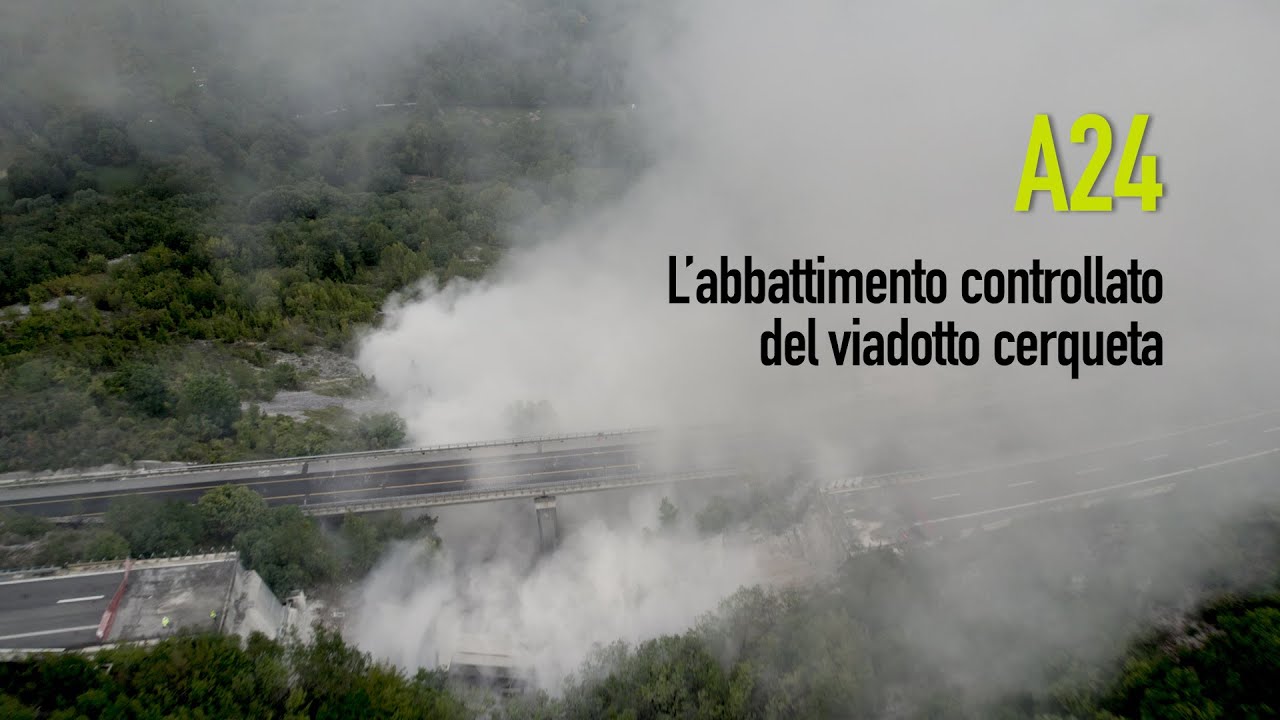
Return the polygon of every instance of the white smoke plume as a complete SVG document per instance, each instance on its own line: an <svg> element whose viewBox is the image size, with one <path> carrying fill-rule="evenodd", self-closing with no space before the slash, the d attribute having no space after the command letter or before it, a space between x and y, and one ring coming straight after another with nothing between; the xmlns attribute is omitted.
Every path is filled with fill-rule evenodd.
<svg viewBox="0 0 1280 720"><path fill-rule="evenodd" d="M735 419L781 424L809 437L840 472L865 470L874 458L847 451L865 426L887 437L932 424L974 431L961 443L902 444L894 458L906 465L935 462L942 453L1017 446L1070 447L1089 429L1107 434L1137 422L1205 415L1265 401L1270 385L1257 383L1276 354L1276 217L1268 167L1280 144L1268 125L1277 105L1269 74L1280 62L1275 36L1280 7L1264 3L854 3L816 0L797 4L704 0L681 7L678 33L636 56L637 98L658 161L622 200L544 244L518 249L484 282L427 290L423 299L389 308L387 325L363 340L359 363L398 399L416 441L434 443L508 435L504 412L513 402L548 400L565 430ZM753 578L746 561L700 545L640 540L635 524L609 530L591 524L572 535L562 553L531 573L504 561L464 567L391 594L395 617L420 622L421 638L369 617L355 634L362 643L405 663L423 662L462 597L506 588L508 613L490 614L491 627L517 629L545 644L554 632L570 647L676 629L715 596ZM946 305L758 308L667 304L667 256L695 254L698 268L748 253L762 266L823 253L829 266L906 266L914 257L951 272ZM1152 115L1143 152L1158 155L1167 196L1156 214L1120 200L1114 213L1053 215L1042 200L1034 214L1014 214L1013 205L1033 114L1052 113L1068 180L1078 179L1090 153L1065 141L1072 118L1097 111L1111 118L1119 148L1135 113ZM970 369L761 367L759 335L777 314L793 327L812 314L822 329L844 329L858 315L864 329L891 329L898 318L956 320L983 336L981 366ZM1092 253L1124 266L1131 257L1163 272L1165 297L1157 307L967 306L958 300L960 268L1025 267L1034 258L1065 268ZM1164 368L1086 368L1074 382L1063 367L999 368L991 361L989 337L994 329L1124 329L1131 319L1164 333ZM622 595L641 586L649 592L631 624L614 614ZM365 594L382 596L396 571L379 573ZM980 432L972 418L994 404L998 421ZM969 607L958 617L990 619L985 607ZM1110 189L1116 165L1113 159L1097 186ZM670 604L676 588L695 599L688 605Z"/></svg>
<svg viewBox="0 0 1280 720"><path fill-rule="evenodd" d="M1274 155L1277 140L1235 118L1265 117L1271 96L1257 89L1258 70L1276 58L1254 17L1275 17L1271 6L1081 6L1068 8L910 3L894 8L818 2L786 7L699 2L685 8L681 31L661 55L635 59L648 83L637 110L649 125L658 162L626 198L551 242L514 253L484 282L429 291L425 300L389 309L390 322L363 342L360 363L401 402L416 441L440 442L508 435L505 410L512 402L550 400L563 427L581 429L769 413L809 414L814 396L830 399L861 385L930 387L987 382L998 390L1019 376L1072 393L1122 379L1128 393L1160 399L1171 376L1226 353L1238 361L1242 338L1254 356L1275 351L1276 339L1260 330L1274 292L1265 277L1274 254L1262 241L1277 224L1258 186L1255 158ZM829 266L888 267L922 258L927 265L951 270L948 302L941 306L706 307L667 304L667 256L693 254L697 268L748 252L761 266L824 253ZM1144 151L1160 156L1167 195L1159 213L1140 213L1135 200L1098 215L1014 214L1011 209L1034 113L1053 113L1068 181L1079 177L1089 152L1065 142L1071 118L1098 110L1111 117L1119 148L1133 113L1152 114ZM776 313L792 328L816 314L821 329L843 330L859 315L864 329L892 330L898 318L955 320L983 335L983 361L974 369L896 368L765 368L759 364L759 336ZM1165 298L1157 307L969 306L959 300L959 269L1025 267L1034 257L1061 268L1075 266L1089 253L1123 266L1131 257L1164 272ZM994 329L1124 329L1131 319L1164 333L1165 368L1139 370L1090 368L1075 382L1057 364L1028 370L994 367L989 338ZM1117 164L1113 159L1098 186L1108 189Z"/></svg>
<svg viewBox="0 0 1280 720"><path fill-rule="evenodd" d="M404 667L431 667L449 662L458 651L510 654L535 673L534 681L553 692L594 646L621 640L636 642L662 634L681 632L735 589L761 581L761 568L752 552L739 542L694 538L687 529L660 528L657 515L659 498L646 492L622 504L622 511L588 512L584 504L561 498L560 521L582 519L555 553L535 560L537 529L529 526L533 510L524 503L445 511L439 529L447 544L442 554L426 560L422 546L404 547L388 555L360 589L355 624L349 631L364 647Z"/></svg>

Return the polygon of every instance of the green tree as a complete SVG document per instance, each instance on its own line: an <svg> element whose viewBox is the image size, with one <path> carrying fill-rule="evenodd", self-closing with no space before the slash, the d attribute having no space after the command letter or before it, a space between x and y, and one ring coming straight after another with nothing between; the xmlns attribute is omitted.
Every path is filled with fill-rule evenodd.
<svg viewBox="0 0 1280 720"><path fill-rule="evenodd" d="M46 519L38 516L23 514L6 509L0 511L0 536L7 536L19 541L30 541L43 536L54 528L53 523Z"/></svg>
<svg viewBox="0 0 1280 720"><path fill-rule="evenodd" d="M202 419L207 421L222 434L229 433L241 413L240 401L235 387L225 376L209 373L201 373L190 378L183 384L179 402L180 411L185 415Z"/></svg>
<svg viewBox="0 0 1280 720"><path fill-rule="evenodd" d="M248 566L256 571L279 597L297 590L313 587L334 577L338 568L332 547L316 522L304 515L299 507L290 505L270 509L264 521L238 535L234 542Z"/></svg>
<svg viewBox="0 0 1280 720"><path fill-rule="evenodd" d="M70 189L70 183L66 173L56 164L44 158L30 157L17 160L8 169L8 181L10 189L15 198L34 198L45 195L60 197L66 194Z"/></svg>
<svg viewBox="0 0 1280 720"><path fill-rule="evenodd" d="M286 390L294 391L302 389L302 383L296 366L281 362L273 365L268 372L269 383L273 390Z"/></svg>
<svg viewBox="0 0 1280 720"><path fill-rule="evenodd" d="M6 718L6 720L38 720L39 716L35 709L22 703L19 699L7 694L0 694L0 717Z"/></svg>
<svg viewBox="0 0 1280 720"><path fill-rule="evenodd" d="M266 519L267 505L261 495L249 488L241 485L222 485L203 494L197 502L207 538L216 543L229 543L240 533L255 527Z"/></svg>
<svg viewBox="0 0 1280 720"><path fill-rule="evenodd" d="M128 555L129 548L127 542L115 532L99 530L91 534L70 529L62 529L51 532L42 539L36 562L40 565L63 565L79 561L123 558Z"/></svg>
<svg viewBox="0 0 1280 720"><path fill-rule="evenodd" d="M154 416L164 416L169 412L172 400L163 372L154 364L129 364L113 375L109 382L109 386L120 393L133 405L144 413Z"/></svg>
<svg viewBox="0 0 1280 720"><path fill-rule="evenodd" d="M178 501L161 502L150 498L134 496L119 498L112 502L106 513L105 522L108 528L124 538L134 556L182 554L200 548L205 536L200 512L194 504Z"/></svg>
<svg viewBox="0 0 1280 720"><path fill-rule="evenodd" d="M380 413L361 416L357 422L355 432L362 449L367 450L376 450L396 448L404 444L406 438L407 430L405 421L394 413Z"/></svg>

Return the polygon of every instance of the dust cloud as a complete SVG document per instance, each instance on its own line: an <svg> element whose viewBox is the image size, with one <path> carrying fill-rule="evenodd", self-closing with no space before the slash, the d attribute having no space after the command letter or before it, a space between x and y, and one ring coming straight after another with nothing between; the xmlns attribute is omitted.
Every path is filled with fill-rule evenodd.
<svg viewBox="0 0 1280 720"><path fill-rule="evenodd" d="M505 412L513 402L547 400L566 429L631 426L772 413L807 417L815 398L849 395L868 385L926 398L948 386L981 384L997 397L1002 387L1053 386L1066 395L1119 384L1131 400L1160 402L1170 381L1216 362L1243 364L1274 353L1277 340L1264 330L1274 291L1266 279L1275 253L1262 241L1277 224L1248 174L1278 142L1243 120L1266 117L1270 95L1256 91L1257 71L1276 56L1254 15L1275 10L1138 5L1102 10L908 4L899 9L840 3L742 9L705 1L684 8L681 27L660 56L636 58L638 101L658 161L623 200L538 247L517 251L484 282L428 289L426 300L388 308L389 322L362 343L360 364L401 402L415 440L432 443L511 435ZM694 254L696 268L749 253L765 267L823 253L829 266L894 267L919 259L949 272L949 300L941 306L707 306L667 304L667 256ZM1135 112L1153 115L1144 150L1160 157L1168 195L1158 213L1140 213L1135 202L1118 201L1116 213L1092 215L1014 214L1012 205L1034 113L1053 114L1069 181L1082 173L1089 151L1065 145L1070 118L1095 110L1111 117L1119 146ZM952 320L981 333L983 358L975 369L845 367L763 368L759 361L759 333L769 328L776 311L789 329L816 315L821 329L845 330L856 315L863 329L892 330L901 316L915 321ZM966 305L959 298L959 270L1028 266L1033 257L1055 267L1077 267L1091 253L1121 265L1133 257L1165 274L1165 299L1156 306ZM1057 364L1025 370L995 367L989 337L995 330L1125 329L1130 319L1163 333L1165 366L1137 370L1088 367L1076 382ZM1117 163L1112 161L1098 187L1109 188ZM860 404L859 415L894 411Z"/></svg>
<svg viewBox="0 0 1280 720"><path fill-rule="evenodd" d="M595 646L621 640L636 642L663 634L681 632L737 588L759 582L763 573L753 551L743 542L697 538L687 525L663 529L658 520L659 495L641 492L605 507L588 499L559 499L561 522L580 520L553 555L537 557L537 530L531 506L525 503L445 509L438 526L445 548L436 556L420 545L401 546L387 555L354 597L355 621L349 632L365 648L404 667L432 667L449 662L456 652L509 654L534 671L534 682L552 692Z"/></svg>
<svg viewBox="0 0 1280 720"><path fill-rule="evenodd" d="M418 300L388 307L386 324L363 340L358 361L400 404L416 442L437 443L510 435L507 412L512 403L548 401L565 430L748 419L783 426L843 472L856 472L884 459L865 452L864 430L885 442L937 425L931 444L900 440L891 451L900 468L972 451L1021 447L1070 448L1091 431L1112 438L1155 423L1255 409L1269 391L1257 383L1278 349L1274 318L1277 220L1267 172L1280 142L1267 126L1276 104L1267 71L1280 63L1274 32L1280 8L1266 3L857 3L816 1L797 4L703 0L679 9L676 34L636 42L656 50L633 57L638 103L656 161L625 197L542 244L517 249L485 281L426 288ZM640 538L638 527L587 526L569 537L563 551L529 574L501 558L416 580L395 557L371 582L366 595L394 597L396 625L368 617L356 638L408 664L423 662L465 595L493 597L490 629L519 629L553 646L584 649L588 639L635 638L687 626L693 611L753 576L735 551ZM697 268L748 253L763 267L822 253L831 267L908 266L915 257L949 272L949 301L942 306L784 307L669 305L666 257L695 255ZM1033 114L1052 113L1069 183L1080 177L1090 151L1065 143L1071 119L1093 111L1111 118L1119 149L1134 113L1151 113L1144 151L1159 156L1166 195L1159 213L1141 213L1137 201L1117 201L1115 213L1095 215L1012 212ZM898 318L954 320L983 335L983 359L976 368L764 368L759 363L759 336L777 314L792 328L814 315L823 329L844 329L855 315L866 329L892 329ZM1133 258L1164 273L1165 298L1158 306L968 306L959 300L959 270L1028 266L1033 258L1065 268L1094 253L1120 265ZM1163 333L1165 366L1157 368L1086 368L1078 381L1062 367L1001 368L992 363L989 336L996 330L1125 329L1130 319ZM961 623L985 623L1022 600L1013 583L962 597L1003 597L1005 602L974 601L955 618ZM649 594L629 620L612 612L621 594L643 586ZM1050 549L1018 555L1019 569L1052 565L1060 554ZM1110 189L1118 163L1111 162L1097 185ZM1195 563L1180 557L1177 567L1189 575ZM422 633L398 631L405 617ZM567 651L550 668L568 669Z"/></svg>

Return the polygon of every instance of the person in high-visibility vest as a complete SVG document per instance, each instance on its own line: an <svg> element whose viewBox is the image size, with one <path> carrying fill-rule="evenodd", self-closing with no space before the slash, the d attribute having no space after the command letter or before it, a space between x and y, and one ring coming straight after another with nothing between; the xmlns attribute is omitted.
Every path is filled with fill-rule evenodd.
<svg viewBox="0 0 1280 720"><path fill-rule="evenodd" d="M170 624L170 619L167 615L162 618L162 627L167 629Z"/></svg>
<svg viewBox="0 0 1280 720"><path fill-rule="evenodd" d="M217 618L217 614L216 610L214 610L210 612L210 617L211 619L215 619Z"/></svg>

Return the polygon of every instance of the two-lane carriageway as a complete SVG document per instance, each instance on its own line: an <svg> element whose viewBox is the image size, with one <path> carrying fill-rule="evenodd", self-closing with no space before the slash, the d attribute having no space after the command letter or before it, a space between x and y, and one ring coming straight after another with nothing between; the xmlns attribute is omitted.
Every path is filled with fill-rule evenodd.
<svg viewBox="0 0 1280 720"><path fill-rule="evenodd" d="M929 537L956 530L1001 521L1013 515L1064 507L1086 507L1115 498L1142 499L1174 491L1180 483L1220 478L1225 471L1238 469L1259 474L1264 483L1280 489L1280 411L1264 411L1157 435L1049 457L1034 458L952 471L926 471L894 474L827 490L849 516L866 515L871 508L892 508L902 524L917 528Z"/></svg>
<svg viewBox="0 0 1280 720"><path fill-rule="evenodd" d="M124 570L76 574L75 575L0 581L0 649L27 648L76 648L96 643L98 630L103 614L123 580Z"/></svg>
<svg viewBox="0 0 1280 720"><path fill-rule="evenodd" d="M377 467L317 470L318 463L302 461L296 469L284 474L269 473L266 477L231 477L188 479L180 475L167 479L162 475L148 479L145 484L123 481L54 483L14 488L0 492L0 508L49 517L91 517L103 515L112 501L125 497L143 497L165 500L195 501L205 492L222 484L245 485L262 495L270 505L293 504L299 505L398 498L403 496L471 490L488 490L531 485L564 483L637 474L642 471L641 444L610 444L542 452L528 451L495 456L416 461Z"/></svg>

